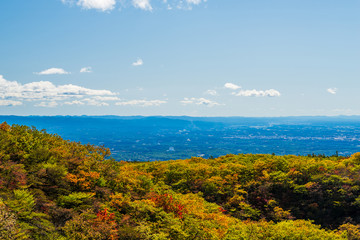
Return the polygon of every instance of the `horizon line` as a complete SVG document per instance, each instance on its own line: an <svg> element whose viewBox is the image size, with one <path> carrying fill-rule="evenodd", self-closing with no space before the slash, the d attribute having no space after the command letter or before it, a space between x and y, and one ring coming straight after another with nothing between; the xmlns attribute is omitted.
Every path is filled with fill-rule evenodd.
<svg viewBox="0 0 360 240"><path fill-rule="evenodd" d="M9 114L4 115L0 114L0 117L145 117L143 118L150 117L180 117L201 118L298 118L315 117L313 118L320 117L326 118L347 117L360 117L360 115L294 115L274 116L234 116L236 115L228 116L202 116L180 115L116 115L112 114L106 115L89 115L85 114L81 115L14 115L12 114L8 115Z"/></svg>

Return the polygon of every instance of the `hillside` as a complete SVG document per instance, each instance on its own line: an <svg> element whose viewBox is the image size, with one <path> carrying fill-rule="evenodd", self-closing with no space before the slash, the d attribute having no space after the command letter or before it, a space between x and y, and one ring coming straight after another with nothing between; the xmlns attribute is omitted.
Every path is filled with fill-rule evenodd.
<svg viewBox="0 0 360 240"><path fill-rule="evenodd" d="M360 239L360 153L353 154L350 158L313 156L309 157L289 155L285 156L242 154L207 159L199 158L161 162L117 162L110 158L110 151L106 148L64 140L57 135L24 126L1 123L0 128L0 239L229 239Z"/></svg>

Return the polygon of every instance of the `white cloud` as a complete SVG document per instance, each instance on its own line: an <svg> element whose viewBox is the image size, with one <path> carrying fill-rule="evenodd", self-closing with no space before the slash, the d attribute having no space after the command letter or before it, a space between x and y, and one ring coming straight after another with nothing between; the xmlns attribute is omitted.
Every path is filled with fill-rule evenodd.
<svg viewBox="0 0 360 240"><path fill-rule="evenodd" d="M102 11L108 11L113 10L116 4L116 1L114 0L78 0L77 3L77 5L82 7L84 9L96 9Z"/></svg>
<svg viewBox="0 0 360 240"><path fill-rule="evenodd" d="M328 88L327 91L328 92L331 94L335 94L334 95L336 94L338 89L336 88Z"/></svg>
<svg viewBox="0 0 360 240"><path fill-rule="evenodd" d="M52 102L39 102L41 103L34 105L37 107L48 107L50 108L58 106L58 103L54 101L50 101Z"/></svg>
<svg viewBox="0 0 360 240"><path fill-rule="evenodd" d="M35 74L42 75L46 75L61 74L59 75L64 74L70 74L70 73L65 71L64 69L60 68L51 68L47 69L37 73Z"/></svg>
<svg viewBox="0 0 360 240"><path fill-rule="evenodd" d="M184 100L180 101L181 103L186 105L190 104L203 105L210 107L222 105L214 101L208 99L202 98L184 98Z"/></svg>
<svg viewBox="0 0 360 240"><path fill-rule="evenodd" d="M80 73L91 73L92 72L92 68L90 67L84 67L80 69Z"/></svg>
<svg viewBox="0 0 360 240"><path fill-rule="evenodd" d="M132 0L132 3L135 8L139 8L143 10L151 11L152 9L152 7L150 3L150 0Z"/></svg>
<svg viewBox="0 0 360 240"><path fill-rule="evenodd" d="M206 2L206 0L202 1L203 0L186 0L187 3L190 4L198 5L203 2Z"/></svg>
<svg viewBox="0 0 360 240"><path fill-rule="evenodd" d="M241 89L240 91L238 92L233 92L232 94L237 96L254 97L252 96L259 97L278 97L281 95L280 92L274 89L262 90L255 90L257 89L249 90L243 90L240 88L242 88L241 86L231 83L227 83L223 86L226 88L233 90Z"/></svg>
<svg viewBox="0 0 360 240"><path fill-rule="evenodd" d="M176 8L179 9L188 10L192 10L193 5L201 5L199 4L204 3L208 1L206 0L180 0L175 2L177 2Z"/></svg>
<svg viewBox="0 0 360 240"><path fill-rule="evenodd" d="M241 88L242 87L232 83L226 83L224 86L224 87L229 89L236 90Z"/></svg>
<svg viewBox="0 0 360 240"><path fill-rule="evenodd" d="M95 96L91 98L98 101L117 101L122 100L118 97L114 96Z"/></svg>
<svg viewBox="0 0 360 240"><path fill-rule="evenodd" d="M5 100L0 100L0 106L17 106L22 105L22 102L21 101Z"/></svg>
<svg viewBox="0 0 360 240"><path fill-rule="evenodd" d="M83 105L98 106L109 106L109 103L105 102L103 102L95 98L86 98L79 101L80 100L75 100L67 102L64 102L64 105L79 105L77 106Z"/></svg>
<svg viewBox="0 0 360 240"><path fill-rule="evenodd" d="M97 100L98 99L91 98L87 98L82 101L84 101L88 104L86 105L95 106L109 106L109 103Z"/></svg>
<svg viewBox="0 0 360 240"><path fill-rule="evenodd" d="M128 2L134 7L140 9L147 11L152 11L153 9L151 4L151 0L61 0L62 4L67 4L71 6L75 5L75 4L83 9L95 9L104 12L108 12L114 9L118 2L122 7L126 7ZM167 10L171 10L175 8L180 9L187 10L191 10L193 6L198 5L205 2L206 4L207 0L169 0L163 0L159 2L161 2Z"/></svg>
<svg viewBox="0 0 360 240"><path fill-rule="evenodd" d="M60 1L64 4L68 4L72 5L73 4L75 0L62 0Z"/></svg>
<svg viewBox="0 0 360 240"><path fill-rule="evenodd" d="M207 90L205 93L205 94L215 96L217 95L217 91L215 90Z"/></svg>
<svg viewBox="0 0 360 240"><path fill-rule="evenodd" d="M142 66L143 64L143 60L139 58L139 59L131 64L134 66Z"/></svg>
<svg viewBox="0 0 360 240"><path fill-rule="evenodd" d="M77 100L73 100L75 101L68 102L64 102L65 105L83 105L86 103L82 103L84 102Z"/></svg>
<svg viewBox="0 0 360 240"><path fill-rule="evenodd" d="M281 95L279 91L273 89L265 90L258 90L255 89L251 90L241 90L237 93L234 95L238 96L253 97L253 96L258 97L278 97Z"/></svg>
<svg viewBox="0 0 360 240"><path fill-rule="evenodd" d="M118 102L114 104L116 105L121 106L137 106L145 107L154 106L159 106L159 105L167 103L167 101L161 100L131 100L129 101Z"/></svg>
<svg viewBox="0 0 360 240"><path fill-rule="evenodd" d="M7 105L20 105L21 101L42 101L35 106L48 107L52 107L63 103L60 101L67 101L66 104L72 103L74 104L81 104L75 101L80 101L85 102L89 105L104 106L109 105L103 101L114 101L119 100L116 93L106 90L99 90L91 89L71 84L61 85L55 85L48 81L32 82L25 84L21 84L15 81L9 81L5 79L0 74L0 100L4 101L4 105L8 100Z"/></svg>

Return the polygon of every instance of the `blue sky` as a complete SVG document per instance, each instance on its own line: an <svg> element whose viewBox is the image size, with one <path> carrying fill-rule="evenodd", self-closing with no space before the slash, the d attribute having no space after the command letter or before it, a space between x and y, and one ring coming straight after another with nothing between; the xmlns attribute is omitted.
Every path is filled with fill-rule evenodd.
<svg viewBox="0 0 360 240"><path fill-rule="evenodd" d="M360 19L360 0L341 1L337 0L255 0L251 1L235 0L38 0L1 0L0 5L0 114L29 115L169 115L212 116L287 116L310 115L356 115L360 114Z"/></svg>

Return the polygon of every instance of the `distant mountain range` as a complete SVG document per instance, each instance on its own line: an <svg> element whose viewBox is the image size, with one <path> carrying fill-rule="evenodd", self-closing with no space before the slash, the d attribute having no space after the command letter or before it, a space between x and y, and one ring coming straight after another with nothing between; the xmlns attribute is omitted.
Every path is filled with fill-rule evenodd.
<svg viewBox="0 0 360 240"><path fill-rule="evenodd" d="M33 126L39 129L45 129L50 133L56 133L68 140L105 146L111 149L112 155L116 160L139 161L150 161L188 158L192 156L215 157L230 153L264 153L305 155L312 154L319 154L332 155L337 153L341 155L349 155L360 150L360 116L314 117L271 117L261 118L239 117L220 117L154 116L148 117L140 116L0 116L0 122L23 125Z"/></svg>

